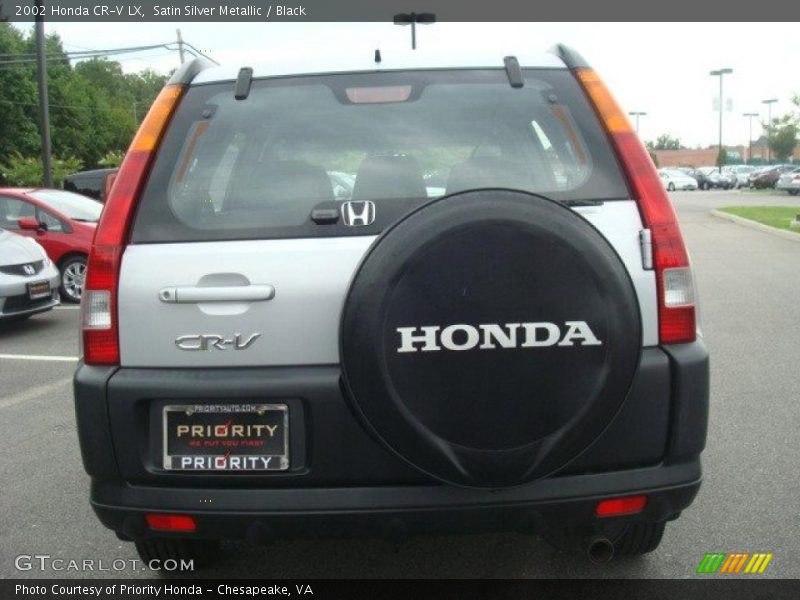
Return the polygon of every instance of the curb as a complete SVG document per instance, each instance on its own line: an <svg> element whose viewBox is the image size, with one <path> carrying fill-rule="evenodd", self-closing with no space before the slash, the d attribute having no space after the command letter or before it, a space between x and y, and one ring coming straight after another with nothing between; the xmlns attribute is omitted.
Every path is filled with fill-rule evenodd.
<svg viewBox="0 0 800 600"><path fill-rule="evenodd" d="M797 242L800 242L800 233L796 233L779 229L745 218L715 209L711 209L711 214L718 218L730 221L749 228L754 229Z"/></svg>

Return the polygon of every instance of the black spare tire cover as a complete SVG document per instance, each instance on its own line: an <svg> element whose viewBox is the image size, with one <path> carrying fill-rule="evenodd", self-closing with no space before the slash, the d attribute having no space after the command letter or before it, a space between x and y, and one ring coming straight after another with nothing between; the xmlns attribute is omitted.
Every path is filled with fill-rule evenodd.
<svg viewBox="0 0 800 600"><path fill-rule="evenodd" d="M369 429L394 452L420 470L445 482L476 487L500 487L520 484L547 475L570 461L589 445L611 421L625 399L636 370L641 349L640 314L632 282L616 251L587 220L560 204L533 194L508 190L478 190L451 195L430 202L396 222L377 239L357 269L342 311L340 348L345 392Z"/></svg>

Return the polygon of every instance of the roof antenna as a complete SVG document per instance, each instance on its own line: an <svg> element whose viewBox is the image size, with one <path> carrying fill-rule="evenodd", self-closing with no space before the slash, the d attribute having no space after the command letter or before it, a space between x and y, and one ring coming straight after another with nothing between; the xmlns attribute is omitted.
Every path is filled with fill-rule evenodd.
<svg viewBox="0 0 800 600"><path fill-rule="evenodd" d="M382 60L380 49L376 49L374 53L374 62L379 64Z"/></svg>

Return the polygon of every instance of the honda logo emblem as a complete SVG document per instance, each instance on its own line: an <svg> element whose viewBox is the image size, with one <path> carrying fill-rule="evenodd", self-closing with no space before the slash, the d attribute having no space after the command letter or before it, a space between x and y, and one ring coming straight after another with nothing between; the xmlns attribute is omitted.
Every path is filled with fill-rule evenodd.
<svg viewBox="0 0 800 600"><path fill-rule="evenodd" d="M349 201L343 203L341 207L342 216L344 224L351 227L362 226L368 226L374 222L376 213L375 204L370 201Z"/></svg>
<svg viewBox="0 0 800 600"><path fill-rule="evenodd" d="M23 270L25 274L30 275L34 275L36 272L35 266L31 264L25 264L27 265L23 265Z"/></svg>

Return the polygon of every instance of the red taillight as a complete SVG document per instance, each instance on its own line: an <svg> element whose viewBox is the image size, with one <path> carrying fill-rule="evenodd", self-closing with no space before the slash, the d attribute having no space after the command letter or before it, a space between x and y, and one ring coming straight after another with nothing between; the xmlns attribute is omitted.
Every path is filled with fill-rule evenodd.
<svg viewBox="0 0 800 600"><path fill-rule="evenodd" d="M598 502L595 511L596 516L600 517L619 516L639 513L644 509L647 503L647 498L645 495L608 499Z"/></svg>
<svg viewBox="0 0 800 600"><path fill-rule="evenodd" d="M626 174L631 191L638 202L644 225L650 230L653 250L653 266L655 270L659 303L659 340L663 344L693 342L696 338L696 321L692 279L688 257L673 207L647 151L625 115L599 77L591 69L577 69L576 75L602 121L615 149L618 158Z"/></svg>
<svg viewBox="0 0 800 600"><path fill-rule="evenodd" d="M164 131L185 88L178 85L169 85L162 90L146 116L129 149L115 178L98 225L89 255L87 273L82 302L83 320L82 324L84 360L86 364L99 365L119 365L119 344L117 310L118 279L121 260L133 214L143 183Z"/></svg>
<svg viewBox="0 0 800 600"><path fill-rule="evenodd" d="M146 522L150 529L161 531L168 531L191 532L196 530L196 523L194 518L188 515L162 514L154 514L150 513L145 515Z"/></svg>

